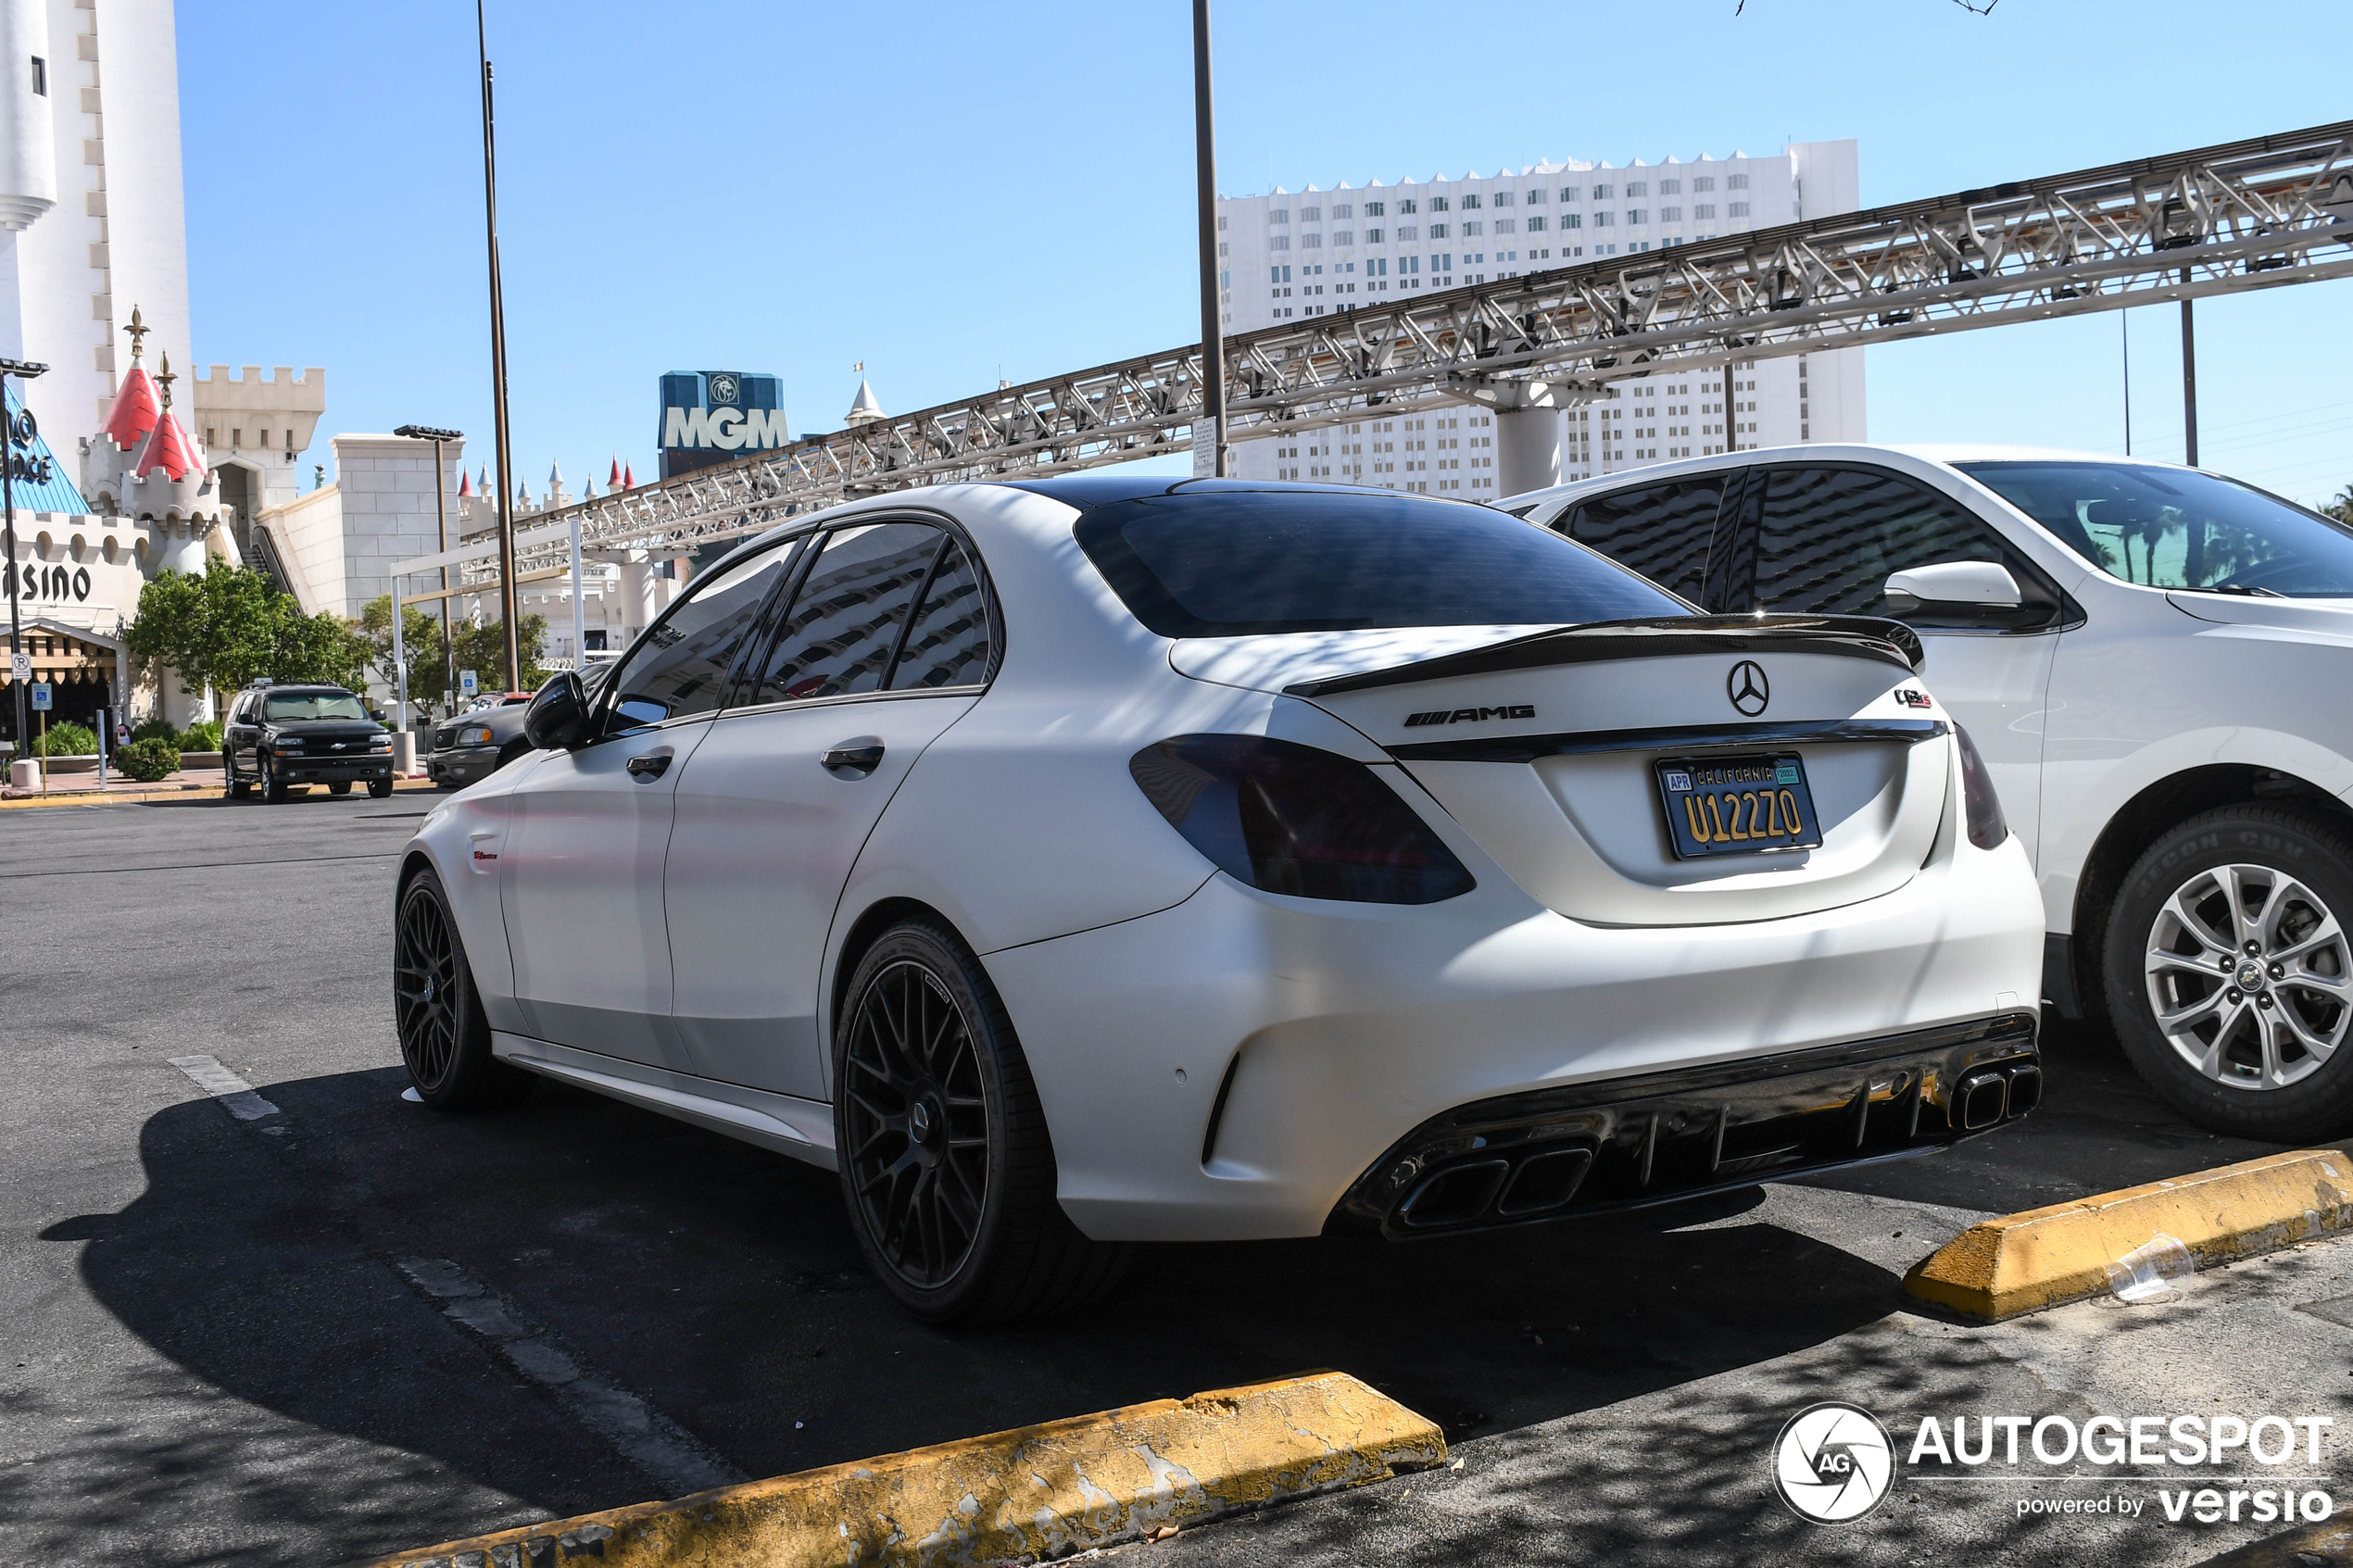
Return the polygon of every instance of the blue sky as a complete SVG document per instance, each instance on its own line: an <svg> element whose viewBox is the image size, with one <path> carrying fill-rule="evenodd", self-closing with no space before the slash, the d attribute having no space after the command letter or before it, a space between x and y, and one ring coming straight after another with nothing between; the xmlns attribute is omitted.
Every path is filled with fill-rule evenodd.
<svg viewBox="0 0 2353 1568"><path fill-rule="evenodd" d="M489 0L491 52L497 68L501 211L516 468L537 490L555 459L573 484L616 454L654 472L656 378L667 370L734 368L781 373L796 431L838 429L862 362L890 411L1194 340L1199 329L1193 245L1189 6L1182 0L1020 6ZM1859 138L1864 202L1873 205L2313 124L2347 113L2342 72L2353 16L2339 1L2231 11L2166 0L2002 0L1988 17L1943 0L1673 1L1430 4L1426 0L1225 0L1214 11L1222 186L1229 194L1515 166L1541 157L1642 158L1774 149L1786 139ZM325 435L418 421L467 429L472 463L492 455L473 6L448 0L364 6L287 0L182 0L178 19L195 359L326 366L331 405L309 460L331 461ZM2205 462L2305 499L2353 483L2353 280L2202 303L2197 311ZM1868 377L1872 438L2022 440L2123 450L2119 317L2111 314L1870 349ZM2183 446L2177 310L2131 311L2134 449L2177 458Z"/></svg>

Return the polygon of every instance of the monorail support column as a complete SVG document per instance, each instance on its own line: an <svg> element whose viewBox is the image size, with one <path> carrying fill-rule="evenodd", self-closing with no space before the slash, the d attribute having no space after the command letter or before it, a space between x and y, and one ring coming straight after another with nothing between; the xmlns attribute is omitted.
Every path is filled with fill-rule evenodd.
<svg viewBox="0 0 2353 1568"><path fill-rule="evenodd" d="M1495 414L1498 487L1493 500L1562 483L1567 468L1566 408L1592 400L1596 389L1579 383L1457 376L1446 390L1460 400Z"/></svg>
<svg viewBox="0 0 2353 1568"><path fill-rule="evenodd" d="M1562 410L1548 400L1542 406L1497 410L1496 421L1499 483L1496 499L1561 483L1564 473L1564 418Z"/></svg>

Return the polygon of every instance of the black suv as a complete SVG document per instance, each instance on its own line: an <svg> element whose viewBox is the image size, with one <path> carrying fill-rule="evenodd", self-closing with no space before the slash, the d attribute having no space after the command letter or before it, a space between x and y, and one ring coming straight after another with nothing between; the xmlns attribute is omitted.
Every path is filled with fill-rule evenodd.
<svg viewBox="0 0 2353 1568"><path fill-rule="evenodd" d="M283 801L291 784L325 784L333 794L347 794L355 782L365 781L371 797L389 797L394 784L390 734L370 717L362 698L343 687L313 684L257 684L238 693L223 725L223 762L229 797L245 798L258 784L266 801Z"/></svg>

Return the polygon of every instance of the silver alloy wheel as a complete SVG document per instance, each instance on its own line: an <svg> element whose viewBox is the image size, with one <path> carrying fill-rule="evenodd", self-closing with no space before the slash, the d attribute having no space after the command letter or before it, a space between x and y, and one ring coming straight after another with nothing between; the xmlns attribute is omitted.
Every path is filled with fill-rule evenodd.
<svg viewBox="0 0 2353 1568"><path fill-rule="evenodd" d="M2144 966L2154 1022L2185 1061L2211 1081L2234 1088L2267 1091L2295 1085L2317 1071L2344 1041L2353 1016L2353 947L2336 917L2309 887L2273 867L2230 863L2198 872L2161 905L2150 930Z"/></svg>

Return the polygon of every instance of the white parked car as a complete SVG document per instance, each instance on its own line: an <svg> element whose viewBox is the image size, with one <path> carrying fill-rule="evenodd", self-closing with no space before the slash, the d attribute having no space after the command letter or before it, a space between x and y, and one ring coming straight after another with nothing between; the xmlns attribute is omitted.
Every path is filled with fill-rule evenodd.
<svg viewBox="0 0 2353 1568"><path fill-rule="evenodd" d="M1486 507L1327 487L1099 477L929 489L837 508L748 545L698 580L591 696L560 674L528 714L537 751L437 807L406 851L396 913L398 1037L421 1096L450 1110L500 1103L546 1074L835 1168L872 1268L909 1310L939 1320L1038 1311L1101 1290L1131 1240L1302 1236L1341 1226L1405 1236L1598 1211L1930 1148L2023 1114L2036 1100L2041 918L2029 865L1969 744L1916 671L1917 642L1884 620L1708 618L1598 555Z"/></svg>
<svg viewBox="0 0 2353 1568"><path fill-rule="evenodd" d="M2353 1053L2346 1046L2353 955L2343 922L2353 912L2353 710L2343 695L2353 670L2353 529L2223 476L2178 466L2095 455L1987 447L1821 445L1679 461L1514 497L1499 504L1616 558L1720 613L1806 612L1895 616L1912 625L1927 653L1922 673L1975 739L1993 771L2007 816L2036 862L2049 930L2044 997L2065 1014L2105 1014L2141 1074L2183 1114L2215 1131L2289 1142L2329 1137L2353 1124Z"/></svg>

